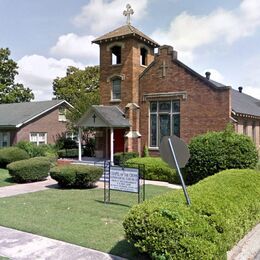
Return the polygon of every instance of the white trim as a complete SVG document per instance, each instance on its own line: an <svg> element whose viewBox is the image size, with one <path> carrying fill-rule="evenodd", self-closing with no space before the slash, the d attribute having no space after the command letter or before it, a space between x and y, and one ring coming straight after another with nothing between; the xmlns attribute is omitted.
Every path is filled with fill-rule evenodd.
<svg viewBox="0 0 260 260"><path fill-rule="evenodd" d="M82 161L82 151L81 136L81 129L79 126L78 131L78 160L81 161Z"/></svg>
<svg viewBox="0 0 260 260"><path fill-rule="evenodd" d="M47 132L30 132L29 135L29 139L31 143L35 143L38 147L40 144L40 142L43 142L39 140L39 136L40 134L44 134L44 144L47 144L48 137ZM32 139L32 134L35 134L36 136L36 141Z"/></svg>
<svg viewBox="0 0 260 260"><path fill-rule="evenodd" d="M29 122L42 115L46 113L54 108L58 107L59 106L64 103L65 103L72 108L75 108L72 105L67 102L67 101L64 100L55 105L45 110L29 119L21 123L16 125L16 126L14 127L19 128L23 125Z"/></svg>
<svg viewBox="0 0 260 260"><path fill-rule="evenodd" d="M111 165L114 165L113 159L114 155L114 128L110 128L110 161Z"/></svg>

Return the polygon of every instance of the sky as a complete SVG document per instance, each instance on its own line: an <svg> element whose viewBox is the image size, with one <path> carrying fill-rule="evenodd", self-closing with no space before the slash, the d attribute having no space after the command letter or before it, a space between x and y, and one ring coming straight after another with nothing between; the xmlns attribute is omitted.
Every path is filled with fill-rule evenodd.
<svg viewBox="0 0 260 260"><path fill-rule="evenodd" d="M79 68L99 64L99 46L91 43L92 40L127 23L123 14L127 3L133 7L134 14L131 18L131 24L162 45L165 44L173 46L178 53L178 59L202 75L207 71L211 71L211 79L232 87L236 89L243 85L243 92L260 99L260 0L203 0L197 1L189 0L62 0L0 0L0 48L9 48L11 52L11 58L15 60L19 67L16 81L32 89L35 95L35 100L48 100L52 98L52 81L58 77L65 77L67 66L75 66Z"/></svg>

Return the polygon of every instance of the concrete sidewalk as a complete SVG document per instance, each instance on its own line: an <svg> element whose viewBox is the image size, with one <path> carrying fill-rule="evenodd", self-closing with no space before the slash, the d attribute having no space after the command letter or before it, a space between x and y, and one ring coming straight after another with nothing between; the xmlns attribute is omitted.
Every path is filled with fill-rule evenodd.
<svg viewBox="0 0 260 260"><path fill-rule="evenodd" d="M243 239L239 241L237 245L232 248L227 254L227 260L260 260L260 223L252 229Z"/></svg>
<svg viewBox="0 0 260 260"><path fill-rule="evenodd" d="M17 184L9 186L1 187L0 190L0 198L13 196L21 194L30 193L39 191L46 190L52 187L57 187L57 182L49 177L48 176L47 180L38 182L21 184Z"/></svg>
<svg viewBox="0 0 260 260"><path fill-rule="evenodd" d="M100 260L122 260L125 259L120 257L114 256L109 254L86 248L79 246L56 240L24 232L18 231L13 229L2 227L0 225L0 255L9 258L13 260L57 260Z"/></svg>

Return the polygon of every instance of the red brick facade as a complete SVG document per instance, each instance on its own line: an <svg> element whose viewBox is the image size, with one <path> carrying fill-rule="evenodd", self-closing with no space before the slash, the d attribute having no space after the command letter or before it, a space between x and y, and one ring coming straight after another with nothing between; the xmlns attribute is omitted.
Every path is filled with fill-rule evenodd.
<svg viewBox="0 0 260 260"><path fill-rule="evenodd" d="M149 134L149 99L145 99L145 94L158 93L175 93L176 97L170 97L170 95L165 97L152 97L150 100L167 100L176 99L180 100L180 136L184 141L189 142L192 137L213 130L223 130L230 120L231 109L230 102L230 89L217 89L207 84L203 81L193 75L187 70L176 62L175 54L172 49L172 47L164 46L159 49L159 53L155 57L154 63L149 68L140 78L140 107L142 124L141 125L140 131L142 135L142 147L149 146L148 138ZM163 78L161 66L164 62L166 66L166 74Z"/></svg>
<svg viewBox="0 0 260 260"><path fill-rule="evenodd" d="M159 48L158 54L154 55L154 50L152 45L147 44L141 39L132 36L124 38L120 40L111 40L100 43L100 70L101 74L100 81L101 104L106 105L117 105L124 111L132 126L130 130L140 132L141 138L128 139L127 145L128 151L137 151L141 154L145 146L149 147L149 109L150 101L169 100L180 100L180 137L188 143L193 136L212 130L223 130L230 120L231 110L230 90L228 87L224 88L218 88L177 60L177 53L169 46L163 46ZM118 76L121 80L121 100L112 101L112 79ZM111 48L116 45L121 47L121 64L112 65L112 61ZM144 47L148 50L147 61L147 67L140 64L140 47ZM158 151L158 147L153 147L150 151Z"/></svg>
<svg viewBox="0 0 260 260"><path fill-rule="evenodd" d="M59 121L59 108L57 107L52 110L47 112L26 124L21 127L17 130L16 134L12 134L11 143L12 145L22 140L29 141L30 141L30 133L47 133L47 143L50 144L54 144L56 139L58 135L63 133L67 130L66 126L66 122L62 121Z"/></svg>

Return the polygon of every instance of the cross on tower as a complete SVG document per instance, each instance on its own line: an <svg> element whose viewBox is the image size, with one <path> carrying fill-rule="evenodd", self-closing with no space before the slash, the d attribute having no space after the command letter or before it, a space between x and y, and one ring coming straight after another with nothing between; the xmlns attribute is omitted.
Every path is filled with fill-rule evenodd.
<svg viewBox="0 0 260 260"><path fill-rule="evenodd" d="M95 123L96 117L95 113L92 117L93 119L94 124Z"/></svg>
<svg viewBox="0 0 260 260"><path fill-rule="evenodd" d="M130 4L127 4L126 7L127 11L126 9L123 13L123 15L127 17L127 22L126 22L129 26L130 24L130 15L133 15L134 13L133 9L132 9Z"/></svg>
<svg viewBox="0 0 260 260"><path fill-rule="evenodd" d="M162 66L161 64L160 69L162 69L162 77L165 77L166 75L166 69L169 67L167 66L165 61L163 61Z"/></svg>

